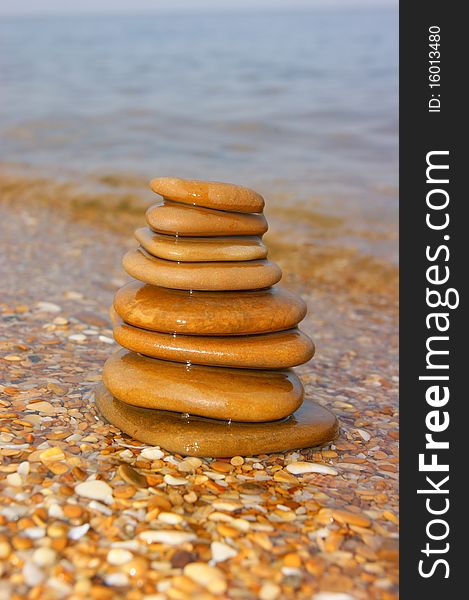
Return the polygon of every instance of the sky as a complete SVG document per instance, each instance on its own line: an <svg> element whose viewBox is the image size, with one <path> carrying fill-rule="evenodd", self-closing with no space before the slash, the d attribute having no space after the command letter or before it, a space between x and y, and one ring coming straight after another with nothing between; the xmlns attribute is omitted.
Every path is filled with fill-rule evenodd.
<svg viewBox="0 0 469 600"><path fill-rule="evenodd" d="M0 15L64 14L87 13L107 13L126 12L131 13L148 12L188 12L203 11L218 12L226 10L284 10L331 6L348 7L397 5L397 0L0 0Z"/></svg>

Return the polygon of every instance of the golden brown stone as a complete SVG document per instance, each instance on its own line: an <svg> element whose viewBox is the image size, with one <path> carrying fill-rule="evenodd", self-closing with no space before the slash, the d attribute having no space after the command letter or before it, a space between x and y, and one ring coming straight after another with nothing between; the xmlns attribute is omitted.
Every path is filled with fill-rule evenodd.
<svg viewBox="0 0 469 600"><path fill-rule="evenodd" d="M124 463L119 466L117 473L120 477L126 482L137 488L144 488L149 487L145 477L137 471L130 465Z"/></svg>
<svg viewBox="0 0 469 600"><path fill-rule="evenodd" d="M263 214L243 214L181 204L169 201L164 201L151 206L146 212L147 222L154 231L165 234L195 237L203 236L208 237L243 235L263 235L269 227Z"/></svg>
<svg viewBox="0 0 469 600"><path fill-rule="evenodd" d="M210 336L219 335L240 335L273 332L289 329L296 326L306 315L306 305L300 297L279 286L265 290L232 292L192 292L167 289L133 281L118 290L114 299L114 308L126 323L145 329L169 333Z"/></svg>
<svg viewBox="0 0 469 600"><path fill-rule="evenodd" d="M178 262L165 260L153 256L140 247L125 254L122 263L127 273L139 280L150 284L174 289L208 291L244 290L265 288L275 284L281 279L281 269L273 262L266 260L260 260L225 262Z"/></svg>
<svg viewBox="0 0 469 600"><path fill-rule="evenodd" d="M326 409L307 398L303 404L293 415L283 420L265 423L229 423L195 417L184 417L178 413L145 409L128 405L114 398L102 384L96 388L96 401L98 409L108 421L129 435L146 444L158 445L173 453L194 456L229 457L237 455L250 456L261 453L279 452L307 447L313 447L327 444L336 438L338 433L338 424L334 415Z"/></svg>
<svg viewBox="0 0 469 600"><path fill-rule="evenodd" d="M269 371L225 368L196 365L188 365L151 358L120 349L109 357L103 368L103 382L110 392L118 399L128 404L147 408L174 411L218 419L254 422L269 421L284 418L298 408L301 403L304 391L301 382L293 371L287 370Z"/></svg>
<svg viewBox="0 0 469 600"><path fill-rule="evenodd" d="M267 249L261 238L256 236L198 237L180 237L156 233L146 226L135 230L135 236L143 248L151 255L167 260L189 262L216 261L239 261L264 259L267 255Z"/></svg>
<svg viewBox="0 0 469 600"><path fill-rule="evenodd" d="M114 327L114 337L118 344L128 349L148 356L165 360L197 364L243 368L272 369L287 368L302 364L311 359L314 353L314 344L307 335L295 328L285 331L247 336L215 337L177 335L146 330L132 326L124 322L112 308L111 315Z"/></svg>
<svg viewBox="0 0 469 600"><path fill-rule="evenodd" d="M223 210L247 213L261 213L264 206L264 199L260 194L248 188L228 183L181 179L165 177L153 179L150 183L151 190L168 199L188 204Z"/></svg>

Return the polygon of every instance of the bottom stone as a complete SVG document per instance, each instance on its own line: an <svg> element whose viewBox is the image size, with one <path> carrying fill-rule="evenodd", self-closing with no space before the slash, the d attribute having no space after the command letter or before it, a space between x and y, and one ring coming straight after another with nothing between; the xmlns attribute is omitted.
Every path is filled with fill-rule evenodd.
<svg viewBox="0 0 469 600"><path fill-rule="evenodd" d="M179 413L140 408L126 404L113 397L104 385L100 384L96 389L96 404L98 409L107 420L127 434L142 442L151 445L158 445L171 452L183 455L213 457L229 457L237 455L248 456L324 445L338 437L338 421L331 412L310 400L306 399L301 407L292 415L283 420L260 423L227 422L192 416L188 417Z"/></svg>

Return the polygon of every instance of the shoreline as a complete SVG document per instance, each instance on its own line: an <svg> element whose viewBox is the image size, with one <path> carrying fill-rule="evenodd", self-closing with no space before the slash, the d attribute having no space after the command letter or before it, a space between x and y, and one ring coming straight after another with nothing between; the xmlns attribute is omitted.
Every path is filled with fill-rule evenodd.
<svg viewBox="0 0 469 600"><path fill-rule="evenodd" d="M356 244L357 236L363 239L380 239L393 236L385 232L367 230L357 231L335 215L325 214L316 208L309 210L303 206L295 207L274 203L270 207L268 199L266 211L272 227L264 236L271 251L269 257L276 262L289 274L287 281L305 290L311 287L330 293L340 293L355 301L361 302L365 298L374 305L393 307L397 302L399 268L393 261L365 252ZM131 239L133 230L140 225L142 212L159 197L151 192L143 178L126 175L103 175L96 178L85 178L79 181L68 177L61 180L43 175L37 169L29 170L21 165L8 165L0 175L0 202L15 208L16 206L47 209L57 212L70 222L86 224L90 229L90 235L98 229L105 229Z"/></svg>

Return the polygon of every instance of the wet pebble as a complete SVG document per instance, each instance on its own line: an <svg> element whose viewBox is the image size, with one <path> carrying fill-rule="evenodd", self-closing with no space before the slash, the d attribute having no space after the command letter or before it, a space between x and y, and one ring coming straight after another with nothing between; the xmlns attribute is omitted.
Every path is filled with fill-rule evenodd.
<svg viewBox="0 0 469 600"><path fill-rule="evenodd" d="M286 470L290 473L297 475L308 473L317 473L329 475L334 475L334 476L338 474L337 470L327 465L319 463L313 463L302 461L299 461L290 463L286 466Z"/></svg>
<svg viewBox="0 0 469 600"><path fill-rule="evenodd" d="M99 500L107 502L112 502L112 488L105 482L101 480L90 480L79 483L75 487L75 491L77 495L86 498L95 500Z"/></svg>
<svg viewBox="0 0 469 600"><path fill-rule="evenodd" d="M184 568L184 574L198 584L206 588L211 593L216 595L223 594L226 590L227 585L223 572L217 568L213 567L201 562L188 563Z"/></svg>
<svg viewBox="0 0 469 600"><path fill-rule="evenodd" d="M149 448L144 448L141 452L140 454L142 458L153 461L158 460L164 457L164 452L160 449L157 447L151 447Z"/></svg>
<svg viewBox="0 0 469 600"><path fill-rule="evenodd" d="M107 555L107 562L114 566L119 566L127 563L133 559L133 555L130 551L120 548L114 548L109 551Z"/></svg>
<svg viewBox="0 0 469 600"><path fill-rule="evenodd" d="M149 531L144 531L139 534L140 539L149 544L155 543L159 543L171 545L178 545L195 540L196 538L195 534L189 532L166 530L147 530Z"/></svg>
<svg viewBox="0 0 469 600"><path fill-rule="evenodd" d="M53 565L56 559L56 553L53 549L45 547L36 549L32 556L32 560L37 566L41 567L45 567Z"/></svg>
<svg viewBox="0 0 469 600"><path fill-rule="evenodd" d="M127 464L121 464L118 469L118 473L121 478L128 483L138 488L147 488L148 486L147 480L144 476L137 472L134 468Z"/></svg>
<svg viewBox="0 0 469 600"><path fill-rule="evenodd" d="M211 545L212 559L215 563L224 561L228 559L236 556L238 552L233 548L222 542L214 541Z"/></svg>

